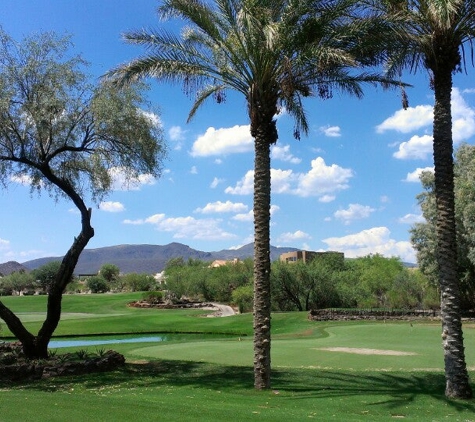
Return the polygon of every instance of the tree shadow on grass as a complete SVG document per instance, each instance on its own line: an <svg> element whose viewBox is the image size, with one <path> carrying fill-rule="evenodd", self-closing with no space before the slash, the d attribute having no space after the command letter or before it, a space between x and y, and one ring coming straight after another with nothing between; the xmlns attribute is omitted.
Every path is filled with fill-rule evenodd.
<svg viewBox="0 0 475 422"><path fill-rule="evenodd" d="M475 412L475 401L460 401L447 399L444 394L445 378L443 374L419 372L410 373L384 372L350 372L313 369L275 369L272 373L272 390L291 400L366 397L368 405L382 406L390 410L406 406L420 397L429 397L449 406L455 411L466 411ZM21 385L17 384L16 388L53 392L69 389L74 386L87 390L97 388L118 387L125 389L148 388L170 386L236 391L243 390L253 391L254 387L253 371L251 367L217 365L203 362L198 362L167 360L158 360L144 363L128 363L116 371L83 375L57 377Z"/></svg>
<svg viewBox="0 0 475 422"><path fill-rule="evenodd" d="M352 372L321 370L315 370L311 372L301 376L296 384L296 376L292 372L278 371L274 372L274 387L281 391L285 391L293 394L293 398L347 398L354 396L372 397L373 402L368 404L384 406L390 410L400 408L415 401L419 397L429 397L445 404L458 411L470 411L475 413L475 402L449 399L445 397L445 377L443 373L409 372L405 373L385 372Z"/></svg>

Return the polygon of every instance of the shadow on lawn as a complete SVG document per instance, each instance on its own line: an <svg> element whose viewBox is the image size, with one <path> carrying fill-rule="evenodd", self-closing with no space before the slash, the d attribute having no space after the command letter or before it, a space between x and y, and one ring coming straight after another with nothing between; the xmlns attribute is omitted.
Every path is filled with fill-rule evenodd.
<svg viewBox="0 0 475 422"><path fill-rule="evenodd" d="M420 396L426 396L439 401L458 411L468 411L475 412L475 403L471 401L459 401L447 399L444 394L445 378L443 374L425 373L349 372L312 369L295 369L289 370L275 369L272 374L272 390L292 400L313 398L318 399L364 396L368 398L368 405L383 406L389 409L397 409L414 401ZM19 386L20 388L47 391L61 391L75 386L86 390L102 387L119 387L123 389L150 388L167 386L200 388L222 390L253 390L253 370L249 367L219 365L200 362L192 362L168 360L140 363L127 363L124 367L112 372L52 378Z"/></svg>

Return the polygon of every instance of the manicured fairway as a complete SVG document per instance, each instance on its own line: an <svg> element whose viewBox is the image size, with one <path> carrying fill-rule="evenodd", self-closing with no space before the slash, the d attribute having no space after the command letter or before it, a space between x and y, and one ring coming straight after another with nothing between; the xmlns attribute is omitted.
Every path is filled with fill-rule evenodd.
<svg viewBox="0 0 475 422"><path fill-rule="evenodd" d="M331 421L386 421L396 419L415 421L475 421L475 401L459 402L445 399L439 322L343 322L317 323L308 321L306 313L281 313L273 315L273 339L272 348L273 370L271 391L255 391L253 387L252 360L252 315L241 315L225 318L202 318L203 311L161 311L128 308L125 303L141 295L66 296L63 308L65 315L58 330L61 335L81 334L152 332L170 332L235 333L228 338L217 340L205 335L200 339L158 343L122 344L111 347L127 356L127 366L115 372L75 377L61 377L23 384L0 386L0 422L111 421L297 421L306 420ZM21 317L31 327L37 327L43 298L7 298L11 307L23 312ZM464 325L467 360L473 380L475 376L475 323ZM3 323L0 335L9 335ZM98 347L88 347L93 352Z"/></svg>

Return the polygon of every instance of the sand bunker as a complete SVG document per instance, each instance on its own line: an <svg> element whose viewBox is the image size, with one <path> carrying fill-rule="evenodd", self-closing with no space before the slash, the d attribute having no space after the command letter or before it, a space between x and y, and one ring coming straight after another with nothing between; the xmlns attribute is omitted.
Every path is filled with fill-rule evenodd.
<svg viewBox="0 0 475 422"><path fill-rule="evenodd" d="M320 350L327 351L348 353L364 355L378 355L399 356L407 356L416 355L416 353L410 352L406 352L391 350L372 349L362 348L337 347L336 347L329 347L325 348L319 348L315 350Z"/></svg>

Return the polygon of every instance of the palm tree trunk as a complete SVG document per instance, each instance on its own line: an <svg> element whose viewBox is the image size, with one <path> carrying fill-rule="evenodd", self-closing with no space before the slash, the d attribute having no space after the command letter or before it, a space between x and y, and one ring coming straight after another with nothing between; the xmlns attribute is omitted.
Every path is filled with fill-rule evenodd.
<svg viewBox="0 0 475 422"><path fill-rule="evenodd" d="M453 152L451 106L452 70L448 65L444 70L441 66L434 74L434 86L435 96L433 136L434 140L435 189L437 213L436 222L437 244L437 257L441 295L442 338L444 354L446 385L446 396L454 398L472 398L472 392L466 367L460 307L460 292L457 271L457 252L454 189Z"/></svg>
<svg viewBox="0 0 475 422"><path fill-rule="evenodd" d="M270 355L271 341L271 308L270 285L270 214L271 192L270 161L270 144L265 133L257 129L255 139L254 198L254 317L254 377L256 389L270 389L271 359Z"/></svg>

